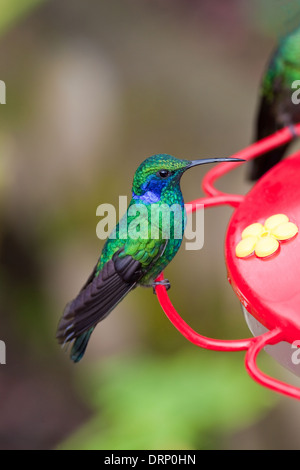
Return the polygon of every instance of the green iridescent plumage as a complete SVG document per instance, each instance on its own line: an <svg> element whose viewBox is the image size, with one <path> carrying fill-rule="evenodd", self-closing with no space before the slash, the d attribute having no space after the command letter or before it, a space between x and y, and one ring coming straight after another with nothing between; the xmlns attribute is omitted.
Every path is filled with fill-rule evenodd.
<svg viewBox="0 0 300 470"><path fill-rule="evenodd" d="M187 160L180 160L165 154L160 154L151 157L146 160L140 165L135 174L132 188L134 196L129 205L128 210L124 217L116 227L116 239L108 239L105 245L97 267L97 272L101 271L104 265L113 255L118 249L123 248L122 256L130 255L135 259L140 261L143 268L149 267L159 250L163 248L166 240L162 237L162 221L159 217L159 239L151 239L151 227L154 222L152 219L152 210L154 204L160 207L164 204L169 207L175 204L181 206L180 220L172 218L170 229L174 230L173 223L180 222L182 236L184 231L184 203L179 183L182 175L186 168L191 162ZM147 210L147 223L148 230L145 238L139 238L135 241L128 232L127 239L122 238L119 228L122 221L126 233L131 223L136 218L127 214L131 209L140 204L144 205ZM160 257L159 270L157 266L152 266L138 283L143 284L152 282L176 254L183 239L175 239L170 237L163 255ZM173 172L172 178L164 185L156 201L154 196L151 203L145 199L143 187L149 178L152 179L150 186L153 194L160 184L160 177L154 176L160 169L166 169Z"/></svg>
<svg viewBox="0 0 300 470"><path fill-rule="evenodd" d="M255 141L259 140L269 135L286 126L291 126L300 121L300 106L292 102L292 95L294 92L293 83L300 78L300 27L282 38L272 56L262 81L259 107L258 112L257 119ZM288 147L287 144L264 155L250 162L250 168L249 179L256 180L281 160Z"/></svg>
<svg viewBox="0 0 300 470"><path fill-rule="evenodd" d="M183 198L180 187L180 179L184 172L191 167L202 164L220 161L240 161L236 159L209 159L192 161L186 160L180 160L164 153L147 158L138 168L134 177L132 191L132 198L126 213L107 240L104 246L96 267L76 298L67 305L58 327L57 336L59 342L63 344L74 341L71 353L72 361L77 362L82 358L92 332L99 321L103 320L129 292L137 286L155 287L155 280L177 253L182 241L186 217ZM166 225L166 218L170 223Z"/></svg>

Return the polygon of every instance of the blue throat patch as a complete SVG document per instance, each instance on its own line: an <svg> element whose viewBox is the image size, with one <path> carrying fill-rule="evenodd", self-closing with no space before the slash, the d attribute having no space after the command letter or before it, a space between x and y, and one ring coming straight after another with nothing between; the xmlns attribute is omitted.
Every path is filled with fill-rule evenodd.
<svg viewBox="0 0 300 470"><path fill-rule="evenodd" d="M151 180L146 182L141 186L142 191L146 191L141 195L138 195L133 192L132 195L133 199L142 201L143 203L148 204L156 203L160 201L162 191L164 188L168 183L168 181L164 181L157 178L153 178L155 179L149 179Z"/></svg>

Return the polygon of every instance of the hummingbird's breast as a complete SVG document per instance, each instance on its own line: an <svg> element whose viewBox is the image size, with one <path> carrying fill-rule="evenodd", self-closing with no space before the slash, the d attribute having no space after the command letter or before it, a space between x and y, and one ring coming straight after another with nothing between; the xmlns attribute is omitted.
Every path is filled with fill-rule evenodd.
<svg viewBox="0 0 300 470"><path fill-rule="evenodd" d="M155 280L168 265L172 260L178 251L181 245L182 241L183 240L167 239L164 252L156 259L154 263L150 265L146 273L143 277L139 282L140 285L151 285Z"/></svg>

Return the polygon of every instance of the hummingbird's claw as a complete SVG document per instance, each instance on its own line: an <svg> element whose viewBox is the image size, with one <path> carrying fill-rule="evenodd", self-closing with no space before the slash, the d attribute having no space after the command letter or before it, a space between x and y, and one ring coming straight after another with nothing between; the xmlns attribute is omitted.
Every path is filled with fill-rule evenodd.
<svg viewBox="0 0 300 470"><path fill-rule="evenodd" d="M154 282L152 285L153 289L153 293L156 295L156 286L158 285L162 285L167 289L165 290L169 290L171 288L171 284L169 280L167 279L162 279L164 280Z"/></svg>

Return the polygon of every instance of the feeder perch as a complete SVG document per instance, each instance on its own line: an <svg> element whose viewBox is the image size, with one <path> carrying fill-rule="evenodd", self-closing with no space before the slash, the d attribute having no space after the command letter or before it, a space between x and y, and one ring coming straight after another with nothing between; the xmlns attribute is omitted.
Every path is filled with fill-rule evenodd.
<svg viewBox="0 0 300 470"><path fill-rule="evenodd" d="M183 320L172 304L165 287L161 285L156 286L157 296L161 306L169 319L182 335L199 347L221 351L246 351L245 362L246 369L252 378L263 386L296 399L300 399L300 388L288 384L267 375L258 368L256 360L258 354L263 348L279 362L294 373L300 376L300 362L293 359L300 343L300 236L300 187L298 175L300 175L300 151L279 163L264 175L245 196L221 192L213 185L218 179L242 163L222 163L216 166L205 175L202 186L206 196L189 203L187 209L191 212L195 211L200 204L206 208L223 205L229 205L235 209L228 225L225 241L225 257L229 281L241 304L249 328L254 336L246 339L234 340L219 340L200 335ZM293 137L289 128L285 128L237 153L232 157L250 160L290 141ZM296 132L300 136L300 123L294 127ZM157 280L164 279L162 273Z"/></svg>

